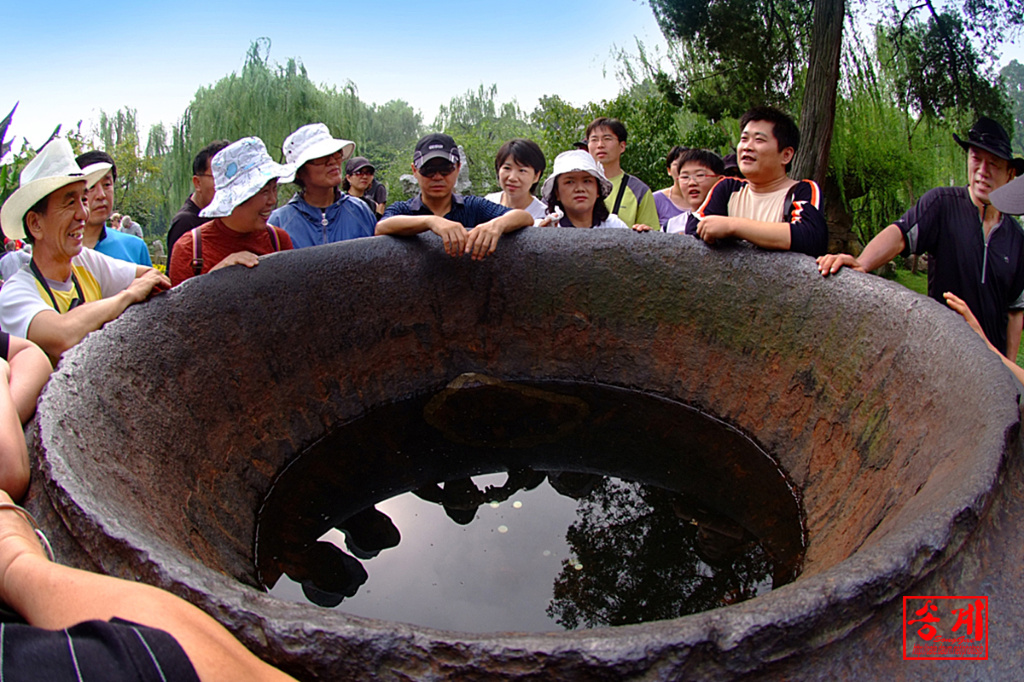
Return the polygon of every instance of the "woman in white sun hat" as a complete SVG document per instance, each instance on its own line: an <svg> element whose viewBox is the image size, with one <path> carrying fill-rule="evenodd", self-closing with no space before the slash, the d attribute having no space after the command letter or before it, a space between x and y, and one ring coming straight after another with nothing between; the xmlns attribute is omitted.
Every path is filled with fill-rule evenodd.
<svg viewBox="0 0 1024 682"><path fill-rule="evenodd" d="M605 176L602 168L589 153L581 150L574 150L561 153L555 158L552 175L544 182L542 192L551 214L537 224L543 226L594 228L629 228L626 224L615 215L610 214L603 200L611 192L612 184Z"/></svg>
<svg viewBox="0 0 1024 682"><path fill-rule="evenodd" d="M279 181L289 182L294 174L294 166L277 164L268 154L264 143L257 137L247 137L233 143L216 154L210 162L210 169L214 178L215 192L212 202L200 212L200 216L215 219L181 236L175 244L171 256L169 271L171 282L175 286L188 278L233 265L257 266L258 256L294 248L286 231L268 225L268 221L277 203L277 186Z"/></svg>
<svg viewBox="0 0 1024 682"><path fill-rule="evenodd" d="M364 202L338 190L343 180L342 166L355 150L353 142L332 137L326 125L322 123L313 123L300 128L286 138L283 147L286 162L296 169L294 181L300 189L286 205L273 212L270 223L287 231L296 249L362 237L374 236L376 218Z"/></svg>

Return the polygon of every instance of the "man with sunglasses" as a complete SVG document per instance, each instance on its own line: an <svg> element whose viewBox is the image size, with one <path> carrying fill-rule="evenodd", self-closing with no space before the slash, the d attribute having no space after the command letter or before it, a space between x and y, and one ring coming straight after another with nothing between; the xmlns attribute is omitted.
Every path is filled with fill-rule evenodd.
<svg viewBox="0 0 1024 682"><path fill-rule="evenodd" d="M376 235L406 236L431 231L442 238L446 254L455 257L469 255L476 261L494 253L501 235L533 224L533 217L524 210L507 208L480 197L456 194L454 190L460 167L460 157L457 145L450 136L443 134L430 134L422 138L416 145L412 167L413 173L420 187L420 194L411 200L395 202L388 207L376 228Z"/></svg>
<svg viewBox="0 0 1024 682"><path fill-rule="evenodd" d="M27 338L37 344L56 362L65 351L80 342L85 336L121 314L128 306L145 300L154 293L170 287L170 281L154 269L110 257L82 246L88 214L86 190L110 172L110 163L98 163L79 168L67 139L58 139L49 143L22 171L19 189L9 197L0 211L0 222L6 235L33 243L32 261L8 280L0 290L0 327L11 335Z"/></svg>

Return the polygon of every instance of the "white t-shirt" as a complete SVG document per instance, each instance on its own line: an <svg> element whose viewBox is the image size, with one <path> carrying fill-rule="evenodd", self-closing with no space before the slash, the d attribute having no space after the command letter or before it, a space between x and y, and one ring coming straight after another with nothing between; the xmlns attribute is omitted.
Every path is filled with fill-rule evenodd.
<svg viewBox="0 0 1024 682"><path fill-rule="evenodd" d="M666 233L683 233L691 214L691 210L686 210L681 213L671 218L668 222L665 229Z"/></svg>
<svg viewBox="0 0 1024 682"><path fill-rule="evenodd" d="M525 209L535 220L543 219L546 214L546 207L537 197L532 197L532 203ZM494 193L488 194L484 198L494 203L501 205L501 201L503 192L499 191Z"/></svg>
<svg viewBox="0 0 1024 682"><path fill-rule="evenodd" d="M38 313L47 310L54 310L51 300L29 267L23 267L0 287L0 328L12 335L27 338L30 324ZM72 267L88 302L110 297L124 290L134 281L138 264L112 258L85 247L81 252L72 259ZM61 307L65 309L78 294L70 277L65 283L47 279L47 283Z"/></svg>
<svg viewBox="0 0 1024 682"><path fill-rule="evenodd" d="M610 214L608 218L601 223L591 226L595 229L608 228L617 228L632 229L615 214Z"/></svg>

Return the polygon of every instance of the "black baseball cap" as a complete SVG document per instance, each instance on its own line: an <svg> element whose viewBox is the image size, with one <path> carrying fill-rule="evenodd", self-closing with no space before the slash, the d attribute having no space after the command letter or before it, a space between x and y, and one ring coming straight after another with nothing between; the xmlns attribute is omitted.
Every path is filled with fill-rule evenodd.
<svg viewBox="0 0 1024 682"><path fill-rule="evenodd" d="M345 174L350 175L361 169L368 167L375 171L375 168L369 160L364 157L356 156L347 161L345 169Z"/></svg>
<svg viewBox="0 0 1024 682"><path fill-rule="evenodd" d="M421 168L426 162L436 158L444 159L456 165L460 164L460 158L458 148L452 137L442 133L434 133L427 135L420 139L415 148L413 163L417 169Z"/></svg>

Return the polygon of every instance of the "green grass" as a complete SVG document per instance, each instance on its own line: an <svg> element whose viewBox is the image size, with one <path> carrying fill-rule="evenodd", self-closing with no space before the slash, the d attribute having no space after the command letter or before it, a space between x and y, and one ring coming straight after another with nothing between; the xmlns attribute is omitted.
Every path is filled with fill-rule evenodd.
<svg viewBox="0 0 1024 682"><path fill-rule="evenodd" d="M923 295L927 295L927 275L924 273L913 274L908 270L897 269L896 274L895 281L904 286L914 291ZM1022 342L1017 355L1016 362L1018 366L1024 367L1024 342Z"/></svg>

